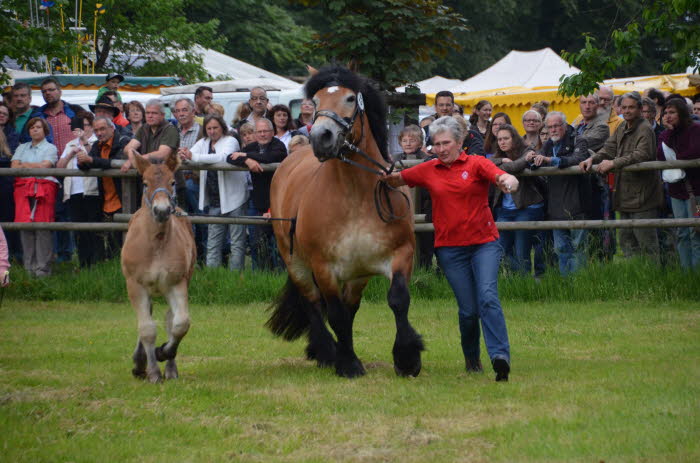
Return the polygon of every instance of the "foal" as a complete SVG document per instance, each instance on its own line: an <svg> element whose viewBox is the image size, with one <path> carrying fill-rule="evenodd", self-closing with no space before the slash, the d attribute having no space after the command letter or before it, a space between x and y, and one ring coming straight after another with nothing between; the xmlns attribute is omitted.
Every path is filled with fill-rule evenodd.
<svg viewBox="0 0 700 463"><path fill-rule="evenodd" d="M175 360L178 345L189 329L190 323L188 308L188 287L196 260L196 249L191 224L188 218L175 214L181 210L175 206L175 186L174 173L180 162L178 156L174 153L162 163L153 163L139 155L135 155L135 165L143 180L143 194L142 207L131 217L121 255L121 267L125 278L130 301L136 312L139 336L133 358L135 366L132 372L135 377L146 378L153 383L163 381L157 361L166 361L165 376L167 380L179 377ZM170 307L164 318L169 341L159 347L155 347L157 327L152 317L152 304L151 297L156 294L162 294Z"/></svg>

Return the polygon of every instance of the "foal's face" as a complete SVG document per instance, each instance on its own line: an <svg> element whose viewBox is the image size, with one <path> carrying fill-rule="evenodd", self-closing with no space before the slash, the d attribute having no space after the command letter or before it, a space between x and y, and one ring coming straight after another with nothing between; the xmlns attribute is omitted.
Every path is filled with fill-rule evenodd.
<svg viewBox="0 0 700 463"><path fill-rule="evenodd" d="M166 222L174 210L174 206L171 199L175 191L175 181L173 172L164 164L153 164L143 173L143 196L151 203L149 206L152 214L156 221L160 223Z"/></svg>
<svg viewBox="0 0 700 463"><path fill-rule="evenodd" d="M336 156L342 146L347 134L342 126L329 117L321 114L317 118L313 126L310 138L314 153L319 160L323 161ZM332 86L319 91L313 98L318 112L325 110L333 112L346 121L350 121L357 106L357 95L350 89L336 86ZM357 126L362 123L359 117L355 121ZM351 130L355 130L354 125Z"/></svg>

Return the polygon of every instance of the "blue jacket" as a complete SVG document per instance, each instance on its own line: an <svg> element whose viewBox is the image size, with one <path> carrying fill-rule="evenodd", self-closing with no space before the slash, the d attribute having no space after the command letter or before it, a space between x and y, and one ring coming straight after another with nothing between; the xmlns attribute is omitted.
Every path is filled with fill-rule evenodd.
<svg viewBox="0 0 700 463"><path fill-rule="evenodd" d="M81 106L69 104L67 101L61 100L64 106L64 112L67 117L71 118L75 117L76 113L84 110ZM39 117L43 119L47 118L46 110L47 104L44 105L33 110L30 116L29 120L35 117ZM22 131L19 136L20 138L19 143L25 143L31 141L31 137L29 136L27 124L25 124ZM51 126L49 125L50 134L46 138L48 142L53 143L53 131Z"/></svg>

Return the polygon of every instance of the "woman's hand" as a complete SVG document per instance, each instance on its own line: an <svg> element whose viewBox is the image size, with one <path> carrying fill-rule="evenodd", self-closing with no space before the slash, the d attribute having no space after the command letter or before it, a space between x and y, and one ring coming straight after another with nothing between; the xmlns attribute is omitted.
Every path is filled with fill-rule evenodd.
<svg viewBox="0 0 700 463"><path fill-rule="evenodd" d="M507 158L500 158L501 162L501 163L505 163L512 162L512 160L511 159L506 157Z"/></svg>
<svg viewBox="0 0 700 463"><path fill-rule="evenodd" d="M9 270L5 270L1 276L0 277L1 281L0 282L0 286L4 288L5 287L7 287L10 283L10 275Z"/></svg>
<svg viewBox="0 0 700 463"><path fill-rule="evenodd" d="M240 152L234 152L229 156L229 160L230 159L233 161L239 158L239 157L246 156L246 153Z"/></svg>
<svg viewBox="0 0 700 463"><path fill-rule="evenodd" d="M537 153L536 152L531 150L532 151L528 151L525 156L525 160L529 163L533 162L533 160L537 155Z"/></svg>
<svg viewBox="0 0 700 463"><path fill-rule="evenodd" d="M261 166L258 162L252 159L249 158L245 160L246 167L247 166L251 172L257 173L261 173L264 171L263 170Z"/></svg>
<svg viewBox="0 0 700 463"><path fill-rule="evenodd" d="M406 185L406 184L401 175L400 172L394 172L388 175L384 175L379 179L382 181L393 187L398 187Z"/></svg>
<svg viewBox="0 0 700 463"><path fill-rule="evenodd" d="M499 175L496 179L496 184L501 191L507 194L513 193L518 190L519 183L516 177L510 174L505 173Z"/></svg>

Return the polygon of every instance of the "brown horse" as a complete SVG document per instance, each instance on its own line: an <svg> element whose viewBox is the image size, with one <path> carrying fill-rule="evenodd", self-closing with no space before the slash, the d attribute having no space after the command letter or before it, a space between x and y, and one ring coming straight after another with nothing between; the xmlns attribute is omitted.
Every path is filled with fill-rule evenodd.
<svg viewBox="0 0 700 463"><path fill-rule="evenodd" d="M373 192L378 188L379 174L388 166L386 116L386 108L382 98L370 81L340 67L323 68L311 76L305 87L307 98L313 98L318 109L311 133L311 146L299 148L283 162L274 175L271 190L271 212L273 217L296 218L296 222L274 221L273 225L280 252L286 263L288 280L267 324L273 333L289 340L308 334L307 358L316 360L320 366L335 365L336 374L346 377L362 376L365 371L353 348L353 321L360 304L363 290L373 275L385 275L391 282L387 298L394 315L397 329L393 352L395 372L400 375L419 375L421 364L422 340L407 320L410 298L407 285L411 275L415 243L412 212L405 193L389 192L377 202ZM391 220L378 214L383 199L384 208L393 211ZM337 338L336 343L325 325L326 317Z"/></svg>
<svg viewBox="0 0 700 463"><path fill-rule="evenodd" d="M130 220L121 255L122 271L125 277L129 299L137 314L139 336L133 358L135 366L132 372L135 377L146 378L153 383L163 381L157 361L166 361L165 376L167 380L179 377L175 360L178 345L189 329L190 323L188 308L188 287L196 260L196 249L191 224L188 218L179 215L182 211L175 206L175 186L174 173L180 162L176 154L172 154L162 163L154 163L136 154L134 163L143 180L143 198L141 207ZM156 294L163 294L169 306L165 319L168 341L156 349L156 325L152 317L152 296Z"/></svg>

